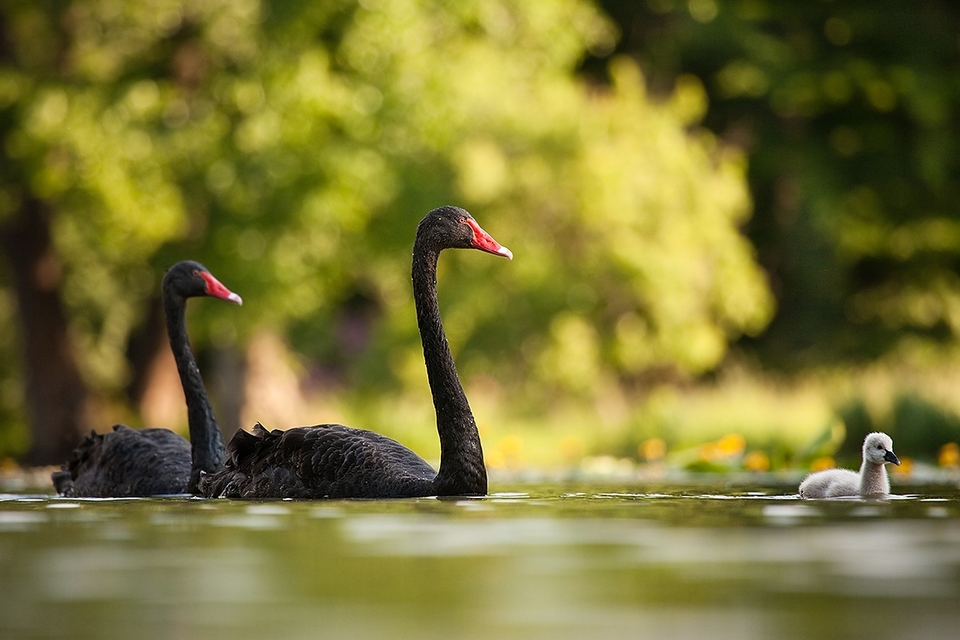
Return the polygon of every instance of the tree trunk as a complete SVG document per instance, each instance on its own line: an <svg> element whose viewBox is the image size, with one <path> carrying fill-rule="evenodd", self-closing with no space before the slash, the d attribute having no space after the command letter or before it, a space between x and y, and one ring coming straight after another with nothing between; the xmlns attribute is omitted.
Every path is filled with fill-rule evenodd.
<svg viewBox="0 0 960 640"><path fill-rule="evenodd" d="M42 201L27 196L17 213L0 224L0 242L8 262L19 308L27 416L32 439L25 461L30 464L57 464L65 461L86 428L84 411L87 391L79 373L71 346L67 318L60 301L61 266L51 239L49 211Z"/></svg>
<svg viewBox="0 0 960 640"><path fill-rule="evenodd" d="M246 403L246 392L247 366L245 354L235 347L217 347L212 349L210 367L212 397L216 402L218 423L224 442L229 442L242 425L242 416Z"/></svg>
<svg viewBox="0 0 960 640"><path fill-rule="evenodd" d="M170 351L166 330L161 296L159 292L146 301L146 315L143 321L133 329L129 338L126 351L126 357L132 376L126 388L126 396L134 406L140 406L149 390L158 361ZM173 425L150 425L171 428Z"/></svg>

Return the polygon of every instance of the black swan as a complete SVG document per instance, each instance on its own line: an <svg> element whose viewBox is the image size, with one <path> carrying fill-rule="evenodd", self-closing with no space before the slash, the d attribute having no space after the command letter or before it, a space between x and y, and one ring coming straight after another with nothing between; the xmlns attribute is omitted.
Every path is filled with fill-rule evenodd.
<svg viewBox="0 0 960 640"><path fill-rule="evenodd" d="M863 444L863 460L859 473L846 469L829 469L809 474L800 484L799 493L802 498L827 498L847 496L882 497L888 495L890 486L885 467L886 463L901 464L893 450L893 441L886 433L876 432L867 435Z"/></svg>
<svg viewBox="0 0 960 640"><path fill-rule="evenodd" d="M135 429L122 425L115 425L112 431L104 434L93 432L75 450L73 459L51 476L58 494L71 497L127 497L195 493L201 471L212 472L223 466L224 446L197 365L189 344L185 322L186 298L208 296L242 304L240 296L228 290L200 263L183 260L169 269L162 282L162 298L170 346L175 358L188 409L190 442L172 431L160 428Z"/></svg>
<svg viewBox="0 0 960 640"><path fill-rule="evenodd" d="M459 380L441 322L436 291L436 272L439 253L445 248L472 248L512 259L512 253L487 234L465 210L446 205L428 213L419 224L413 250L412 280L417 316L427 373L436 412L441 454L439 473L412 451L393 440L373 432L332 424L268 431L257 423L252 434L239 430L227 447L227 459L221 471L201 475L200 492L207 497L247 498L394 498L430 496L474 496L487 494L487 480L479 434L466 397Z"/></svg>

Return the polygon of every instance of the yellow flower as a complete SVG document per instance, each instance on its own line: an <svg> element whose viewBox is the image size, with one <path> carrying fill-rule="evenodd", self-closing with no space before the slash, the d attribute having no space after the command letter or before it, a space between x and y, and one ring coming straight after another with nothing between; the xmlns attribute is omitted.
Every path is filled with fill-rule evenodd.
<svg viewBox="0 0 960 640"><path fill-rule="evenodd" d="M660 438L649 438L641 443L638 448L638 452L641 457L647 461L652 461L662 459L666 453L666 442Z"/></svg>
<svg viewBox="0 0 960 640"><path fill-rule="evenodd" d="M811 463L810 470L814 472L833 468L837 465L833 457L825 456L816 459Z"/></svg>
<svg viewBox="0 0 960 640"><path fill-rule="evenodd" d="M943 467L956 467L960 466L960 446L955 442L950 442L943 445L940 449L938 455L938 464Z"/></svg>
<svg viewBox="0 0 960 640"><path fill-rule="evenodd" d="M746 455L743 461L743 464L746 469L756 472L764 472L769 470L770 466L770 461L768 456L762 451L753 451Z"/></svg>
<svg viewBox="0 0 960 640"><path fill-rule="evenodd" d="M700 459L704 461L711 461L720 456L719 449L716 443L711 442L700 445L699 452Z"/></svg>
<svg viewBox="0 0 960 640"><path fill-rule="evenodd" d="M740 434L734 433L723 436L716 444L716 451L719 456L726 457L736 456L742 454L746 446L745 438Z"/></svg>
<svg viewBox="0 0 960 640"><path fill-rule="evenodd" d="M497 449L493 449L484 453L485 464L488 469L501 469L505 467L506 461L502 452Z"/></svg>
<svg viewBox="0 0 960 640"><path fill-rule="evenodd" d="M579 437L573 436L568 436L559 441L558 447L561 455L565 460L576 460L582 457L584 449L583 442Z"/></svg>
<svg viewBox="0 0 960 640"><path fill-rule="evenodd" d="M499 455L502 461L502 465L514 469L524 466L524 458L522 454L523 448L523 440L519 435L513 434L505 437L500 440L494 452Z"/></svg>
<svg viewBox="0 0 960 640"><path fill-rule="evenodd" d="M501 439L498 446L505 456L510 457L518 456L523 451L523 443L522 439L519 435L513 434L514 435L509 435Z"/></svg>
<svg viewBox="0 0 960 640"><path fill-rule="evenodd" d="M899 457L901 464L898 466L890 465L893 474L900 476L908 476L912 473L913 462L911 458L905 457Z"/></svg>

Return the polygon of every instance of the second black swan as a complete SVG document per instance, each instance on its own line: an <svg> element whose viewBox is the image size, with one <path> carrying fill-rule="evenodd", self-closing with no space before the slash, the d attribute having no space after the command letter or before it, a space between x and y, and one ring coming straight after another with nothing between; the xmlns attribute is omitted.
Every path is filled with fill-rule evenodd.
<svg viewBox="0 0 960 640"><path fill-rule="evenodd" d="M474 496L487 494L487 480L478 429L458 377L441 321L436 293L436 275L439 252L448 248L471 248L512 259L512 253L487 234L465 210L447 205L429 212L418 225L413 252L412 280L418 322L428 379L436 412L441 451L439 473L414 452L395 441L374 432L333 424L268 431L257 423L252 433L238 431L227 447L227 459L221 471L201 475L200 492L207 497L249 498L392 498L434 496Z"/></svg>
<svg viewBox="0 0 960 640"><path fill-rule="evenodd" d="M196 493L200 472L214 472L223 465L224 445L203 382L188 340L185 322L186 299L191 297L210 296L242 305L242 299L223 285L202 265L193 261L181 261L169 269L162 282L162 299L170 346L176 362L188 410L189 442L171 430L159 428L136 429L116 424L111 432L100 434L94 432L79 445L70 461L51 476L58 494L71 497L135 497L190 493Z"/></svg>

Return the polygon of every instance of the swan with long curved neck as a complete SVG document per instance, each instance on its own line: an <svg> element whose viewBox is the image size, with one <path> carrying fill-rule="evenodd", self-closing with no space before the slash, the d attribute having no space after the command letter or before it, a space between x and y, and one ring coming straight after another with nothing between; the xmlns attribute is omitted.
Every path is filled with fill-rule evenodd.
<svg viewBox="0 0 960 640"><path fill-rule="evenodd" d="M472 248L512 259L512 253L487 234L465 210L447 205L429 212L419 225L413 249L412 281L418 322L428 379L436 412L441 451L439 472L409 449L391 439L369 431L332 424L268 431L257 423L252 433L238 432L227 447L227 461L219 472L201 475L200 492L209 497L254 498L384 498L486 495L487 481L479 433L457 373L441 321L436 291L436 272L439 253L446 248Z"/></svg>
<svg viewBox="0 0 960 640"><path fill-rule="evenodd" d="M58 494L74 497L125 497L195 493L201 472L214 472L222 466L224 454L223 442L195 359L189 344L185 321L186 300L191 297L210 296L242 305L241 297L228 290L202 265L192 260L176 263L166 274L162 286L162 298L169 342L175 359L187 406L190 441L165 428L133 429L124 425L115 425L112 431L102 434L92 433L77 448L72 459L51 477Z"/></svg>

